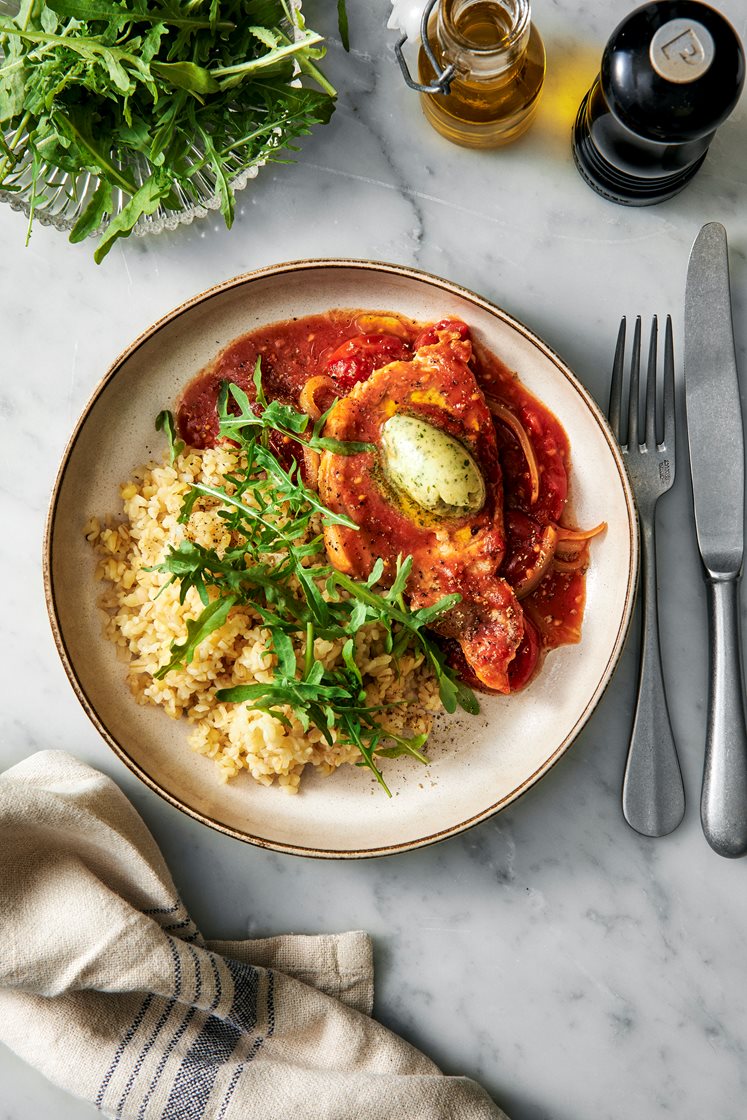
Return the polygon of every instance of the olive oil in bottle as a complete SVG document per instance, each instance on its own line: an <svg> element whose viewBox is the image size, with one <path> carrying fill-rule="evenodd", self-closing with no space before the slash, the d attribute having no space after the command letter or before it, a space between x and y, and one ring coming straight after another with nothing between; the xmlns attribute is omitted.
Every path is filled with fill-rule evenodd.
<svg viewBox="0 0 747 1120"><path fill-rule="evenodd" d="M428 27L428 47L441 72L451 65L455 69L446 93L421 93L424 114L435 129L451 141L468 147L485 148L507 144L523 133L530 125L537 108L545 74L545 53L542 39L531 21L529 0L440 0L431 15ZM421 45L419 57L419 81L426 86L436 79L437 73L426 49Z"/></svg>

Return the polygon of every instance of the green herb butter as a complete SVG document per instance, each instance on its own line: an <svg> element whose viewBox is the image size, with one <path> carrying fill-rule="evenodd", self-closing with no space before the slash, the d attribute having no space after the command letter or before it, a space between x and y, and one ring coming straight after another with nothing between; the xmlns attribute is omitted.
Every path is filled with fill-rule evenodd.
<svg viewBox="0 0 747 1120"><path fill-rule="evenodd" d="M472 456L460 442L437 427L419 418L397 413L384 423L382 430L382 447L387 475L394 486L403 491L420 506L432 512L444 514L478 511L484 503L486 493L483 478Z"/></svg>

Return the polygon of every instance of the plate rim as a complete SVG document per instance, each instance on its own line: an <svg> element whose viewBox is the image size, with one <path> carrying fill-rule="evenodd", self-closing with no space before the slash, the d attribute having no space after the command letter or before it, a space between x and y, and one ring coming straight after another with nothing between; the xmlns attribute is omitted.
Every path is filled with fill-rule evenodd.
<svg viewBox="0 0 747 1120"><path fill-rule="evenodd" d="M394 263L359 258L306 258L265 266L220 282L180 303L141 332L113 361L91 393L64 448L54 481L44 527L42 565L45 601L55 646L72 689L90 721L121 762L144 784L173 807L214 830L257 847L301 857L344 860L381 857L422 848L460 834L495 815L517 801L556 765L578 736L606 692L620 658L631 625L639 568L638 518L633 492L621 453L605 417L594 398L556 351L522 322L496 304L468 288L427 271ZM612 650L591 697L571 728L550 757L506 796L465 820L413 840L367 848L330 850L274 841L231 827L183 802L145 771L106 727L78 678L58 621L53 578L53 534L61 488L74 448L95 404L132 355L160 331L197 306L225 292L282 273L333 268L357 268L416 280L461 297L501 320L536 347L568 381L582 399L603 434L619 475L627 512L631 560L622 614Z"/></svg>

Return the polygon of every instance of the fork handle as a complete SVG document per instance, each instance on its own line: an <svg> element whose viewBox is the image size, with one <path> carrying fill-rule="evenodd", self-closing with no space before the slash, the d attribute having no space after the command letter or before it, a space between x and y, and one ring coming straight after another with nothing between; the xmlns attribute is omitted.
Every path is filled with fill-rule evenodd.
<svg viewBox="0 0 747 1120"><path fill-rule="evenodd" d="M701 813L703 831L711 847L722 856L735 858L747 854L747 723L745 715L739 618L739 575L728 579L707 578L709 612L711 668Z"/></svg>
<svg viewBox="0 0 747 1120"><path fill-rule="evenodd" d="M641 660L638 696L623 785L623 814L632 828L643 835L657 837L671 833L681 822L685 808L684 788L667 705L661 662L657 602L657 577L654 517L641 520L642 604Z"/></svg>

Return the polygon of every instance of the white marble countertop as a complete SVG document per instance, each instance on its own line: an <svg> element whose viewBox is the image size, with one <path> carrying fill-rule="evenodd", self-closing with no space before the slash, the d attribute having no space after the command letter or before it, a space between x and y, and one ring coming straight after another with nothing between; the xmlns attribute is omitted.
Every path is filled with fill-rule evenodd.
<svg viewBox="0 0 747 1120"><path fill-rule="evenodd" d="M742 996L747 933L747 863L722 860L707 847L697 819L706 701L705 598L694 543L688 478L684 469L660 507L661 618L671 707L689 801L684 825L666 840L644 840L629 829L620 812L620 786L634 694L635 631L611 687L577 743L543 781L514 807L458 838L410 854L358 863L314 862L247 847L188 819L142 786L107 749L77 703L56 655L46 617L39 565L44 518L57 463L80 409L111 360L139 332L186 297L241 272L282 260L319 256L367 257L419 266L475 289L523 320L559 352L596 395L604 401L619 316L672 311L680 355L685 272L690 246L703 221L721 220L729 231L739 356L747 378L747 97L719 132L704 167L683 194L655 208L628 209L605 202L586 187L572 165L568 133L578 102L595 75L603 43L633 0L535 0L534 15L547 43L549 72L543 104L532 132L503 152L471 153L451 146L430 130L401 81L385 25L389 4L349 0L354 51L345 56L336 39L332 4L306 0L311 24L330 31L329 74L341 93L334 121L305 142L298 164L267 169L240 197L236 226L229 233L213 218L156 238L118 243L103 267L94 266L88 246L72 247L56 232L38 227L25 249L23 216L0 206L3 330L2 433L3 709L2 767L42 747L62 747L109 773L130 796L159 841L188 907L206 935L228 937L365 928L375 937L378 1018L424 1050L445 1069L479 1079L514 1120L703 1120L742 1120L747 1096L747 1014ZM3 1048L0 1052L0 1119L89 1118L94 1110L59 1092ZM719 5L747 42L745 0L719 0Z"/></svg>

